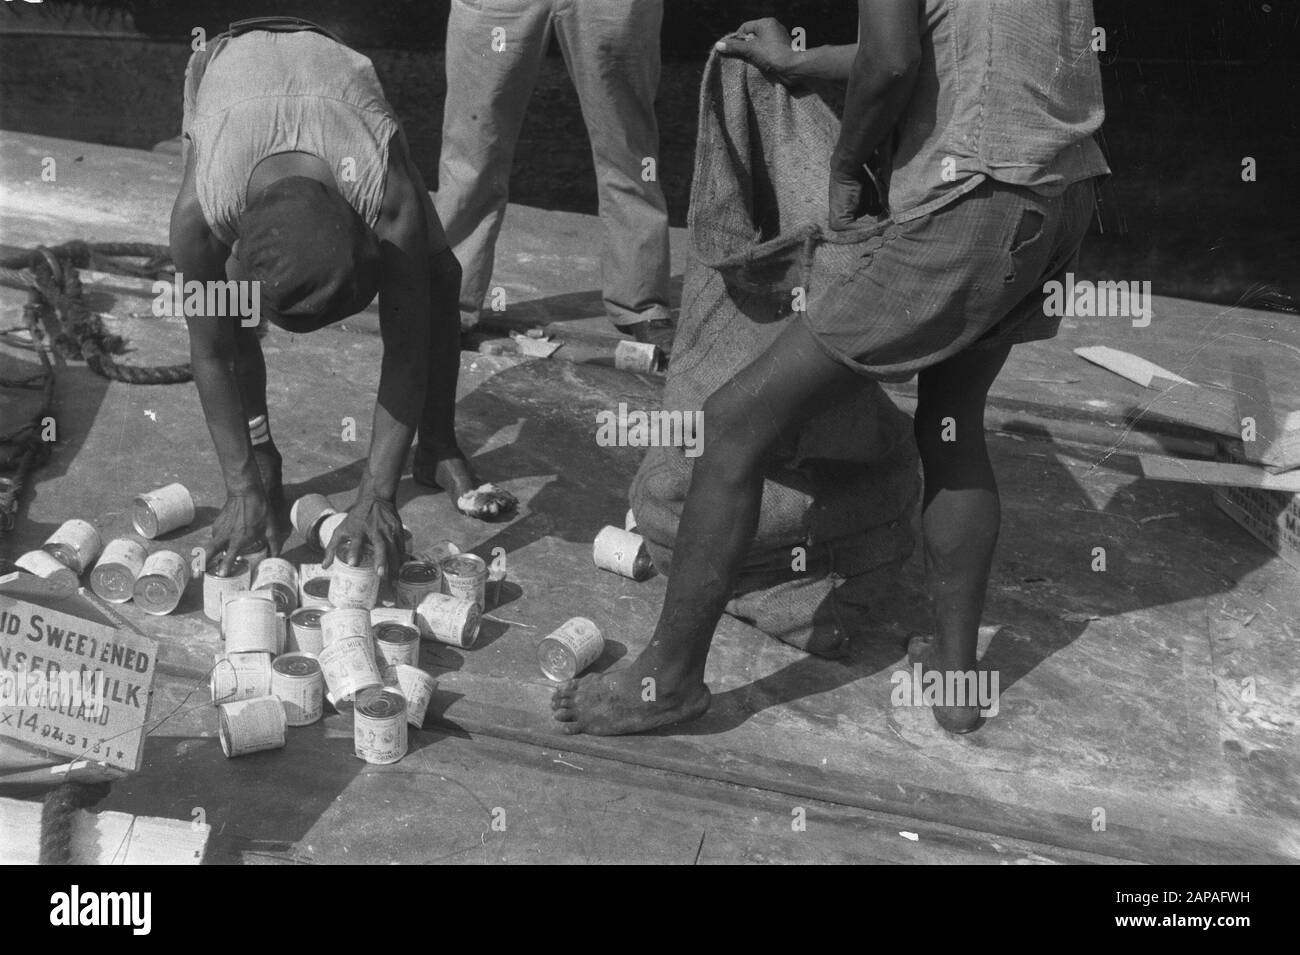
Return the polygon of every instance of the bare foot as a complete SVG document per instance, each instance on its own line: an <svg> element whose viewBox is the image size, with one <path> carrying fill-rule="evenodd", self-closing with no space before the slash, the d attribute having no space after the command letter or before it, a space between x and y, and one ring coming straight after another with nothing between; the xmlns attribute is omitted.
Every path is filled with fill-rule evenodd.
<svg viewBox="0 0 1300 955"><path fill-rule="evenodd" d="M412 475L415 481L422 485L444 490L456 498L475 489L479 483L462 454L458 451L439 457L432 451L425 451L423 446L417 446L412 467Z"/></svg>
<svg viewBox="0 0 1300 955"><path fill-rule="evenodd" d="M708 709L711 696L707 686L702 682L675 688L642 673L642 669L635 664L629 668L602 674L593 674L563 683L554 691L552 701L553 716L567 734L618 735L634 734L695 719Z"/></svg>
<svg viewBox="0 0 1300 955"><path fill-rule="evenodd" d="M985 721L979 706L961 705L932 705L931 709L935 720L940 727L953 734L963 735L973 732L981 727ZM924 671L939 669L938 663L937 642L923 635L910 639L908 649L908 658L910 663L920 663Z"/></svg>

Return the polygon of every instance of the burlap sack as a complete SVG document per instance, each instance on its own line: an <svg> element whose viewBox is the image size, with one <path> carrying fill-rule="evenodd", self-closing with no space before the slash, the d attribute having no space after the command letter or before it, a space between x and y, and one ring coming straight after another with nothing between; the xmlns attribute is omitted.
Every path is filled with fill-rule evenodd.
<svg viewBox="0 0 1300 955"><path fill-rule="evenodd" d="M742 62L713 55L707 63L702 84L696 158L688 223L692 244L663 403L665 410L699 411L710 394L767 348L793 314L792 308L853 267L883 226L869 221L849 234L826 231L827 170L840 125L833 109L818 91L789 91ZM863 606L909 555L913 544L910 515L919 488L910 422L875 383L866 380L852 397L810 422L767 472L758 529L730 612L774 636L814 652L837 656L861 619ZM678 448L651 448L632 484L629 500L659 571L671 574L671 552L693 462ZM704 421L704 445L707 454L708 422Z"/></svg>

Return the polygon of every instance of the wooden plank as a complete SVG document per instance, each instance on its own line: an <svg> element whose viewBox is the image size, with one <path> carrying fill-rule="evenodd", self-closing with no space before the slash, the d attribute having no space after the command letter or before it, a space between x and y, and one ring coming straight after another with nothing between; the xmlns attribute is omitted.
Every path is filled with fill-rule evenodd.
<svg viewBox="0 0 1300 955"><path fill-rule="evenodd" d="M1181 459L1140 454L1138 458L1145 477L1152 480L1158 480L1232 487L1256 488L1266 490L1293 493L1300 493L1300 473L1273 474L1264 469L1247 464L1241 464Z"/></svg>
<svg viewBox="0 0 1300 955"><path fill-rule="evenodd" d="M72 850L72 863L87 865L196 865L202 863L211 827L204 823L112 812L95 813L78 810L74 824ZM40 802L0 798L0 830L6 837L0 841L0 864L37 864L39 860L42 806Z"/></svg>
<svg viewBox="0 0 1300 955"><path fill-rule="evenodd" d="M1188 385L1195 386L1193 382L1148 360L1134 354L1105 346L1087 346L1073 349L1075 354L1088 361L1144 387L1150 387L1153 379L1160 378Z"/></svg>

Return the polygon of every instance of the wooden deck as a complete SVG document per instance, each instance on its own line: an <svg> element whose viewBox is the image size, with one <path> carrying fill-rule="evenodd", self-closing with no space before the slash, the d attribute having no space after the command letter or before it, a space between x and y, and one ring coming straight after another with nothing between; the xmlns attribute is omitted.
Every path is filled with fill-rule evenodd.
<svg viewBox="0 0 1300 955"><path fill-rule="evenodd" d="M340 716L291 733L286 750L225 761L200 679L219 643L193 588L173 618L125 614L164 645L143 769L115 787L104 808L187 820L198 807L213 827L209 859L222 862L463 861L1279 862L1300 859L1298 575L1212 506L1210 489L1143 479L1133 453L1197 451L1204 438L1142 412L1151 394L1073 356L1072 348L1100 343L1135 352L1198 382L1231 386L1242 358L1250 359L1276 412L1300 409L1300 330L1289 317L1157 297L1154 321L1143 330L1119 319L1066 321L1059 339L1017 348L992 397L991 447L1003 492L1003 530L989 595L983 664L1001 673L1001 713L976 735L958 739L941 733L926 710L890 706L890 675L904 664L904 636L925 626L918 559L844 662L812 659L728 618L720 628L708 674L716 702L698 723L630 740L558 736L549 721L549 685L535 665L536 641L570 615L590 615L610 638L603 668L647 641L663 594L662 578L639 584L593 569L589 544L602 524L621 522L638 451L596 447L594 412L622 401L653 407L659 383L599 366L463 354L460 434L483 478L508 485L523 503L516 519L491 526L459 517L445 498L403 482L399 503L418 541L451 538L486 555L497 545L508 551L510 581L475 650L425 644L422 665L441 681L428 729L412 735L411 753L394 767L368 767L351 755L350 724ZM184 551L201 540L224 495L193 387L112 386L78 365L59 372L59 443L16 532L15 553L38 544L66 517L94 518L109 533L125 529L130 494L179 479L201 505L194 527L166 543ZM76 239L162 241L179 171L175 157L9 133L0 137L0 243L22 246ZM320 490L345 502L363 464L380 351L372 315L308 336L268 336L272 425L291 494ZM598 229L593 218L512 206L497 260L517 322L560 322L599 335ZM149 316L149 300L105 286L97 301L146 364L185 355L184 324ZM13 377L31 356L0 346L0 375ZM13 324L22 293L0 288L0 324ZM40 159L58 158L58 185L40 182ZM342 418L356 418L358 441L339 440ZM1095 546L1107 548L1107 572L1090 570ZM674 233L675 274L681 273L686 237ZM3 393L5 420L25 399ZM504 809L505 830L492 829L494 810ZM289 556L310 558L296 538ZM791 828L803 808L806 830Z"/></svg>

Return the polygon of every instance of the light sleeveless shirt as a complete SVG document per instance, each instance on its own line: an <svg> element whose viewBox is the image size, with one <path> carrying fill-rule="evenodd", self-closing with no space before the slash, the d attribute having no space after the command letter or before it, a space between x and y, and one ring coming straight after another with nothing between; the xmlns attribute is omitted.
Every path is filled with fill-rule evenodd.
<svg viewBox="0 0 1300 955"><path fill-rule="evenodd" d="M193 77L196 53L187 68L184 102L183 132L195 153L195 185L202 212L213 233L229 247L236 240L250 174L260 161L276 153L301 152L317 156L332 169L340 192L371 229L378 223L386 183L389 143L400 127L387 102L370 59L314 31L274 32L259 30L213 41L201 77Z"/></svg>

